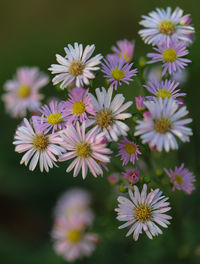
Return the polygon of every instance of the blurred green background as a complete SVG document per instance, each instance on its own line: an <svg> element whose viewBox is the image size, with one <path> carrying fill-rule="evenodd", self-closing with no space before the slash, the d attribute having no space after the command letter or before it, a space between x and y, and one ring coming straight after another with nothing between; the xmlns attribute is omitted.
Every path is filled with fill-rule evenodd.
<svg viewBox="0 0 200 264"><path fill-rule="evenodd" d="M185 144L176 154L170 153L162 157L164 167L167 156L173 167L183 161L197 176L196 191L191 196L187 196L180 192L171 195L170 199L174 208L170 213L173 217L172 223L163 235L151 241L145 236L141 236L138 242L133 242L132 237L125 238L126 230L117 230L118 223L115 219L116 215L113 210L117 204L115 194L105 178L94 179L91 175L84 181L79 177L75 179L65 173L66 164L61 164L59 169L52 169L49 174L45 173L41 174L38 169L31 173L25 166L19 166L21 156L15 152L12 143L14 133L17 125L21 121L12 119L5 113L4 106L1 101L0 159L0 264L61 264L66 262L54 253L49 234L53 223L52 211L59 195L72 186L78 186L86 188L92 192L96 217L93 229L101 235L102 240L91 258L81 260L77 263L109 264L114 263L170 263L174 264L185 263L200 263L200 205L200 196L198 179L200 171L200 121L199 100L200 96L199 81L199 69L200 53L199 49L200 33L200 0L122 0L81 1L55 0L0 0L0 55L1 69L0 74L1 94L4 81L12 77L17 67L22 66L37 66L46 73L50 64L55 62L55 53L65 54L63 48L66 44L76 41L86 44L96 43L96 50L104 55L110 52L110 48L117 40L126 38L130 40L136 39L136 46L134 56L135 61L152 48L143 43L137 34L139 27L140 16L158 7L179 6L184 9L186 13L191 13L196 30L196 39L189 56L192 62L189 68L189 79L186 87L187 95L186 102L193 120L192 126L194 134L190 143ZM48 96L56 94L55 88L50 84L43 92ZM136 94L132 85L132 90L132 99Z"/></svg>

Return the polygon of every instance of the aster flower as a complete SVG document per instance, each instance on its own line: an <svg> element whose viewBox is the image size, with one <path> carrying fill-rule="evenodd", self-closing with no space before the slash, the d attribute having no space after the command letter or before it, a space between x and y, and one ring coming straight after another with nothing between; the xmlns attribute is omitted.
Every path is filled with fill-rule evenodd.
<svg viewBox="0 0 200 264"><path fill-rule="evenodd" d="M57 75L52 80L54 85L55 85L61 82L60 88L63 89L70 85L73 81L77 87L83 87L85 83L85 85L89 85L89 79L94 79L95 77L93 71L97 71L99 68L97 66L102 58L103 57L99 54L94 57L90 58L93 53L95 49L95 45L87 45L83 51L83 45L75 42L74 47L70 44L64 48L66 54L65 58L57 54L56 57L58 64L52 64L49 69L52 73Z"/></svg>
<svg viewBox="0 0 200 264"><path fill-rule="evenodd" d="M68 124L74 123L78 121L83 122L84 120L88 120L88 116L86 115L95 115L95 111L93 110L91 102L91 97L89 93L88 95L88 90L86 90L82 88L75 88L70 91L69 92L69 99L64 103L65 113L65 114L68 118Z"/></svg>
<svg viewBox="0 0 200 264"><path fill-rule="evenodd" d="M157 48L154 48L154 50L159 53L149 53L148 52L147 57L152 58L152 60L147 62L148 63L163 62L162 69L163 67L162 76L166 74L167 71L170 75L177 71L181 71L183 69L187 66L187 64L191 62L191 60L185 58L181 58L183 57L189 53L187 49L186 48L185 42L180 42L176 40L178 39L171 39L169 42L165 41L161 42L163 43L158 44Z"/></svg>
<svg viewBox="0 0 200 264"><path fill-rule="evenodd" d="M110 87L107 92L103 86L101 91L98 87L95 91L96 91L97 99L92 95L91 95L93 99L91 101L96 114L91 122L91 124L93 124L98 128L98 132L103 131L108 141L113 141L111 140L117 141L119 136L121 135L126 136L129 129L129 128L126 124L121 121L131 117L132 115L129 113L124 113L124 111L132 105L131 101L124 103L125 99L123 95L121 94L116 94L112 101L113 88L111 87Z"/></svg>
<svg viewBox="0 0 200 264"><path fill-rule="evenodd" d="M24 124L18 127L15 135L13 144L16 145L15 151L19 153L27 152L23 156L21 160L20 164L25 164L26 167L30 160L29 170L33 171L39 161L40 165L40 171L43 172L44 168L48 173L49 169L56 165L57 158L55 157L65 151L65 149L57 145L58 144L62 145L62 141L60 137L56 134L49 135L45 135L39 131L36 131L32 126L27 119L24 118Z"/></svg>
<svg viewBox="0 0 200 264"><path fill-rule="evenodd" d="M55 222L52 232L52 236L54 243L54 248L57 254L64 257L64 259L71 262L82 258L86 256L90 256L95 249L97 242L98 244L99 238L96 234L87 232L82 228L80 228L77 222L78 221L70 222L66 221L66 219L61 218L57 218Z"/></svg>
<svg viewBox="0 0 200 264"><path fill-rule="evenodd" d="M139 31L140 36L141 36L145 43L152 44L154 45L164 40L164 41L168 41L173 37L177 37L178 40L183 41L189 43L191 43L191 39L187 36L194 33L194 27L190 25L190 23L188 19L187 18L187 23L184 22L186 17L190 16L188 15L183 16L183 10L178 7L172 12L171 8L169 7L168 6L166 10L157 8L156 11L149 12L149 16L142 16L143 20L139 23L146 28Z"/></svg>
<svg viewBox="0 0 200 264"><path fill-rule="evenodd" d="M145 108L144 101L145 103L145 97L141 96L137 97L135 97L136 107L138 111L143 111Z"/></svg>
<svg viewBox="0 0 200 264"><path fill-rule="evenodd" d="M83 228L87 226L92 224L94 217L94 215L90 207L91 202L91 198L90 193L82 189L76 188L74 188L64 193L60 198L57 203L55 210L55 217L58 218L63 217L68 221L72 223L76 221L77 225Z"/></svg>
<svg viewBox="0 0 200 264"><path fill-rule="evenodd" d="M122 139L118 145L119 152L118 153L116 156L120 156L122 161L123 161L122 164L123 166L127 164L129 161L134 164L135 163L135 159L138 160L138 154L142 154L141 153L139 150L138 145L137 145L132 141L131 141L126 138Z"/></svg>
<svg viewBox="0 0 200 264"><path fill-rule="evenodd" d="M135 45L135 41L129 41L125 39L123 40L117 41L116 46L112 46L112 48L111 48L114 53L115 54L110 54L107 56L112 56L114 58L115 55L119 60L122 56L124 58L126 63L130 62L132 59Z"/></svg>
<svg viewBox="0 0 200 264"><path fill-rule="evenodd" d="M53 100L49 103L49 106L47 105L42 106L40 109L42 116L33 116L32 118L34 126L37 130L39 130L45 134L47 134L51 129L53 133L59 130L66 128L67 118L66 114L64 112L64 103L62 102L58 103L57 101Z"/></svg>
<svg viewBox="0 0 200 264"><path fill-rule="evenodd" d="M179 83L174 81L168 80L163 81L159 82L155 80L154 82L147 82L147 85L144 85L144 86L148 91L154 95L155 96L147 96L148 99L153 100L156 98L161 98L163 99L168 98L172 98L176 99L179 97L185 96L187 94L185 93L179 93L180 89L175 89L178 87Z"/></svg>
<svg viewBox="0 0 200 264"><path fill-rule="evenodd" d="M117 173L113 173L109 175L108 178L109 183L113 184L111 185L116 185L119 181L119 175Z"/></svg>
<svg viewBox="0 0 200 264"><path fill-rule="evenodd" d="M6 93L1 97L5 103L6 109L9 114L13 117L24 117L29 109L29 111L37 111L40 105L40 101L43 97L43 95L39 94L39 90L49 82L48 76L39 71L39 69L35 67L22 67L17 70L16 74L13 79L6 82L4 86Z"/></svg>
<svg viewBox="0 0 200 264"><path fill-rule="evenodd" d="M168 211L172 208L169 207L168 197L162 196L162 192L158 189L152 190L147 195L147 186L145 183L143 186L142 192L140 193L137 186L134 186L134 195L129 188L129 193L130 199L120 196L118 197L119 207L114 210L118 213L117 219L120 221L124 221L127 222L118 228L121 229L130 226L130 229L126 235L127 237L133 233L133 238L136 242L140 234L144 231L149 238L151 239L155 236L162 234L161 229L157 226L159 225L166 228L170 224L168 220L172 217L164 213Z"/></svg>
<svg viewBox="0 0 200 264"><path fill-rule="evenodd" d="M79 122L76 123L76 129L73 125L69 125L63 132L61 136L64 142L62 147L65 147L68 152L64 154L59 157L59 161L64 161L69 160L75 158L65 172L70 172L73 168L74 170L73 176L76 177L82 167L82 178L85 179L87 175L88 168L94 177L97 177L99 175L103 175L103 171L101 167L101 163L106 163L110 162L110 158L107 155L111 153L110 149L106 148L106 144L102 144L104 137L104 133L97 133L98 128L96 127L92 129L85 133L85 122L82 123L82 126L79 125Z"/></svg>
<svg viewBox="0 0 200 264"><path fill-rule="evenodd" d="M103 76L107 78L108 78L107 82L111 83L110 86L117 90L119 84L121 87L122 83L130 84L129 83L130 81L134 81L131 78L131 77L136 76L137 70L138 69L135 69L131 70L133 63L128 64L128 63L125 62L125 58L122 57L119 59L115 57L108 57L108 60L104 59L104 63L102 63L102 67L101 71L106 74Z"/></svg>
<svg viewBox="0 0 200 264"><path fill-rule="evenodd" d="M122 172L123 177L126 181L127 179L130 184L134 184L138 182L139 180L139 170L135 168L136 169L127 169L126 172ZM126 187L130 187L128 186L130 185L126 186Z"/></svg>
<svg viewBox="0 0 200 264"><path fill-rule="evenodd" d="M162 99L160 98L155 101L149 101L144 103L149 111L149 115L145 116L143 120L137 120L137 124L136 129L135 136L141 135L142 143L149 143L151 147L156 146L157 150L161 152L164 148L167 152L171 149L178 149L178 145L175 136L179 138L183 142L189 141L189 136L191 136L192 132L191 128L186 127L187 124L191 123L192 119L190 118L182 119L189 113L185 106L179 107L176 101L172 98L168 98Z"/></svg>
<svg viewBox="0 0 200 264"><path fill-rule="evenodd" d="M179 167L175 167L175 168L174 172L171 168L169 171L166 169L164 169L167 174L170 178L170 180L173 185L173 186L172 190L175 191L175 189L184 191L188 194L191 194L195 189L194 183L195 181L195 176L186 168L184 168L184 164L180 164L182 165Z"/></svg>

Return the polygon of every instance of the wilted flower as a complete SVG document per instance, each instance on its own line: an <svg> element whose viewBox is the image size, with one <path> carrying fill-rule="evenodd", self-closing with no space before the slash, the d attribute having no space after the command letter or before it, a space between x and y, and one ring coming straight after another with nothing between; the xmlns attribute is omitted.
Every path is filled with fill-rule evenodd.
<svg viewBox="0 0 200 264"><path fill-rule="evenodd" d="M122 172L122 176L123 174L124 179L128 180L128 181L130 184L134 184L138 182L139 180L139 170L135 168L136 169L127 169L126 172Z"/></svg>
<svg viewBox="0 0 200 264"><path fill-rule="evenodd" d="M145 103L145 97L143 96L138 96L140 97L135 97L136 107L138 111L143 111L145 108L144 101Z"/></svg>

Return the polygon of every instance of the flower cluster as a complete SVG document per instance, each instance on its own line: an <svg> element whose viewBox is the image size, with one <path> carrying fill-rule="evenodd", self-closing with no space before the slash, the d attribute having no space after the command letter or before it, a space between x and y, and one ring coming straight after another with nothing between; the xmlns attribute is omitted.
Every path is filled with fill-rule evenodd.
<svg viewBox="0 0 200 264"><path fill-rule="evenodd" d="M58 201L55 210L55 217L54 224L52 232L52 237L54 244L54 248L57 254L64 257L68 261L74 261L83 257L91 255L95 248L99 240L98 234L88 232L87 229L91 226L93 222L94 216L93 212L90 207L91 202L91 198L89 194L85 191L81 189L71 189L64 194Z"/></svg>
<svg viewBox="0 0 200 264"><path fill-rule="evenodd" d="M37 93L38 89L47 83L48 78L36 69L23 68L18 70L15 79L4 84L7 92L3 97L8 111L12 116L24 117L27 110L34 111L29 119L25 119L18 127L14 137L15 152L24 153L21 161L33 171L38 163L41 171L48 171L60 162L66 162L66 173L73 171L74 178L80 174L84 180L90 174L95 177L104 175L105 171L109 171L108 181L121 192L129 194L130 199L122 196L118 196L117 220L126 222L119 228L130 227L127 236L133 233L133 239L137 240L140 234L144 231L150 239L162 233L159 225L166 228L171 218L167 213L171 208L167 198L160 189L165 188L156 176L155 169L160 169L160 164L153 160L153 152L167 152L178 149L182 143L189 142L192 130L189 126L192 120L183 99L187 94L181 90L181 83L175 75L179 72L184 75L183 69L187 67L190 60L185 58L193 41L194 28L190 25L191 21L190 15L183 16L183 12L179 7L172 12L170 7L165 10L159 9L152 12L139 23L146 28L138 32L146 43L151 44L156 52L147 54L151 61L143 62L139 67L140 73L136 77L138 70L133 65L133 53L135 45L134 41L122 40L112 47L113 54L92 56L95 50L95 45L87 45L84 49L82 44L75 43L64 48L66 56L56 55L58 64L52 64L49 69L54 76L52 82L63 95L62 99L54 99L41 106L39 101L43 98ZM90 255L94 249L97 236L86 232L86 228L92 224L93 214L89 207L90 198L84 191L74 190L65 194L60 200L55 211L56 219L52 234L54 241L56 252L70 261L86 255ZM168 184L168 188L182 190L189 194L195 189L194 184L195 178L191 172L182 165L174 170L162 168L161 175ZM142 93L136 96L131 93L131 101L127 100L119 90L128 89L132 81L137 77ZM99 72L105 79L105 87L97 88L95 74ZM157 69L148 69L152 63L161 62Z"/></svg>

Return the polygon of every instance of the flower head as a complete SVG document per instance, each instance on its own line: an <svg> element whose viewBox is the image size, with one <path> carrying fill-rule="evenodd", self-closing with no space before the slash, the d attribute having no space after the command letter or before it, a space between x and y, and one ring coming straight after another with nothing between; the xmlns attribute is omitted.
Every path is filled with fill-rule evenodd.
<svg viewBox="0 0 200 264"><path fill-rule="evenodd" d="M113 173L109 175L108 178L109 183L111 183L113 185L117 184L119 181L119 175L117 173Z"/></svg>
<svg viewBox="0 0 200 264"><path fill-rule="evenodd" d="M8 113L9 113L14 117L24 117L29 109L29 111L37 111L40 105L40 101L43 97L43 95L39 94L39 89L46 85L49 81L48 76L40 72L38 68L34 67L22 67L17 70L16 75L13 79L6 82L4 88L6 92L2 98L5 103L6 108Z"/></svg>
<svg viewBox="0 0 200 264"><path fill-rule="evenodd" d="M136 128L135 136L140 135L143 143L149 143L151 147L156 146L157 150L161 152L164 148L167 152L171 149L178 149L178 145L175 136L176 136L183 142L189 141L189 136L193 134L191 128L186 127L187 124L191 123L192 119L190 118L183 119L188 113L188 112L185 106L179 107L176 101L172 98L168 98L162 99L160 98L155 101L149 101L144 103L149 111L149 116L144 116L144 120L138 120Z"/></svg>
<svg viewBox="0 0 200 264"><path fill-rule="evenodd" d="M148 53L147 56L148 57L152 58L152 60L147 62L150 63L161 62L163 63L162 68L163 66L162 76L166 74L167 71L170 75L177 71L180 71L184 69L191 60L185 58L181 58L183 57L189 53L187 49L186 48L185 42L180 42L176 40L178 39L171 39L169 42L165 41L161 42L154 50L159 53Z"/></svg>
<svg viewBox="0 0 200 264"><path fill-rule="evenodd" d="M68 124L74 123L78 121L82 122L89 119L87 115L95 115L95 111L93 109L91 102L91 97L89 93L88 95L88 90L86 90L82 88L74 88L70 91L69 92L69 98L64 104L65 111L64 112L68 119Z"/></svg>
<svg viewBox="0 0 200 264"><path fill-rule="evenodd" d="M175 89L178 87L179 83L174 81L168 80L163 81L159 82L155 80L154 82L147 82L147 85L144 85L144 86L148 91L154 95L155 96L147 96L148 99L153 100L156 98L161 98L163 99L168 98L172 98L176 99L179 97L185 96L187 94L185 93L179 93L180 89Z"/></svg>
<svg viewBox="0 0 200 264"><path fill-rule="evenodd" d="M114 210L118 213L117 219L120 221L125 221L126 223L120 226L119 229L126 228L124 227L130 226L130 229L126 235L127 237L133 233L133 239L137 241L139 236L143 230L150 239L162 233L161 229L157 226L159 225L166 228L170 224L168 220L172 217L164 213L168 211L172 208L169 207L168 197L162 196L162 192L158 189L152 190L147 195L147 186L145 183L143 186L142 192L140 193L137 186L134 186L134 195L129 188L129 193L130 199L120 196L118 197L119 207Z"/></svg>
<svg viewBox="0 0 200 264"><path fill-rule="evenodd" d="M103 131L108 141L113 141L111 140L117 141L119 136L121 135L126 136L129 129L129 128L126 124L121 121L131 117L132 115L129 113L124 113L125 110L132 105L131 101L124 103L125 99L123 95L121 94L116 94L112 101L113 88L111 87L110 87L107 92L103 86L101 91L98 87L95 91L96 91L97 99L92 95L92 101L93 107L96 113L96 114L93 118L91 124L96 124L94 125L98 128L98 132Z"/></svg>
<svg viewBox="0 0 200 264"><path fill-rule="evenodd" d="M15 151L19 153L27 152L23 156L21 160L20 165L24 163L27 167L28 162L30 161L29 169L32 171L34 170L38 162L40 163L40 169L42 173L44 169L48 172L50 167L51 168L56 165L57 160L56 156L62 154L66 150L56 144L62 144L62 139L56 134L46 135L41 132L34 129L27 119L24 119L24 124L18 127L15 135L13 144L16 145Z"/></svg>
<svg viewBox="0 0 200 264"><path fill-rule="evenodd" d="M60 88L63 89L70 85L74 81L77 87L83 87L85 83L85 85L89 85L89 79L96 78L92 71L96 71L100 68L96 65L100 64L100 61L103 57L99 54L94 57L90 58L93 53L95 49L95 45L87 45L83 51L83 44L74 43L74 47L70 44L64 48L66 54L65 58L57 54L56 57L58 64L52 64L49 69L52 73L57 75L52 80L54 85L55 85L61 82Z"/></svg>
<svg viewBox="0 0 200 264"><path fill-rule="evenodd" d="M62 102L58 103L56 100L52 100L49 104L50 105L45 105L40 108L41 116L33 116L32 118L34 125L35 129L36 128L45 134L47 134L51 129L53 133L59 130L66 128L67 120L66 114L64 112L64 103Z"/></svg>
<svg viewBox="0 0 200 264"><path fill-rule="evenodd" d="M139 170L135 168L136 169L127 169L126 172L122 172L122 176L123 174L124 179L128 180L128 181L130 184L134 184L138 182L139 180Z"/></svg>
<svg viewBox="0 0 200 264"><path fill-rule="evenodd" d="M141 30L140 29L139 33L145 43L152 44L154 45L158 43L164 41L162 40L167 41L171 40L172 37L176 37L178 40L188 42L186 43L190 43L192 42L190 38L187 36L194 33L194 27L190 25L191 20L190 22L188 19L189 15L187 15L183 16L183 10L178 7L172 12L171 8L169 6L166 10L157 8L156 11L149 12L149 16L142 16L143 20L139 23L146 28Z"/></svg>
<svg viewBox="0 0 200 264"><path fill-rule="evenodd" d="M165 171L168 175L170 178L170 180L173 185L173 192L175 189L184 191L188 194L191 194L195 189L194 183L195 181L195 176L186 168L184 168L184 164L180 164L182 165L179 167L175 167L175 168L174 172L171 168L169 171L166 168Z"/></svg>
<svg viewBox="0 0 200 264"><path fill-rule="evenodd" d="M122 57L119 59L115 57L108 57L108 59L104 59L104 63L102 63L102 72L105 73L104 77L108 78L108 82L111 83L110 86L117 90L119 84L121 87L122 83L130 84L129 83L130 81L134 81L131 78L131 77L136 76L137 70L138 69L135 69L131 70L133 63L128 64L128 63L124 62L126 61L125 58Z"/></svg>
<svg viewBox="0 0 200 264"><path fill-rule="evenodd" d="M123 161L122 166L126 165L129 161L134 164L136 158L138 161L138 154L142 154L141 153L139 150L138 145L137 145L132 141L131 141L126 138L122 139L118 145L119 152L118 153L116 156L121 156L121 160Z"/></svg>
<svg viewBox="0 0 200 264"><path fill-rule="evenodd" d="M115 56L119 59L122 57L124 58L126 63L130 62L132 59L135 45L135 41L129 41L125 39L123 40L117 41L116 46L112 46L112 52L113 50L114 54L109 54L108 56Z"/></svg>
<svg viewBox="0 0 200 264"><path fill-rule="evenodd" d="M144 101L145 103L145 97L141 96L137 97L135 97L136 107L138 111L143 111L145 108Z"/></svg>
<svg viewBox="0 0 200 264"><path fill-rule="evenodd" d="M61 218L63 217L68 221L72 223L75 221L79 227L85 228L86 226L91 225L93 221L94 215L90 207L91 202L91 198L90 194L86 191L82 189L74 188L64 193L60 198L57 203L55 210L55 217L57 218Z"/></svg>
<svg viewBox="0 0 200 264"><path fill-rule="evenodd" d="M64 142L63 145L68 152L64 154L59 157L59 161L64 161L69 160L74 158L74 159L66 171L70 172L73 168L74 170L73 176L76 177L82 167L82 178L85 179L87 175L88 168L94 177L97 177L97 175L103 175L103 171L101 167L101 163L107 163L111 160L107 155L111 153L110 149L106 148L106 144L102 144L104 137L104 133L97 133L97 127L94 128L85 133L85 122L82 123L81 127L78 121L75 128L73 125L69 125L63 132L61 136Z"/></svg>
<svg viewBox="0 0 200 264"><path fill-rule="evenodd" d="M62 256L68 261L74 261L83 257L91 255L95 248L95 246L98 242L99 238L96 234L92 233L88 233L85 229L79 227L77 221L71 222L68 221L64 218L58 218L55 222L52 232L52 237L54 241L54 248L57 254Z"/></svg>

